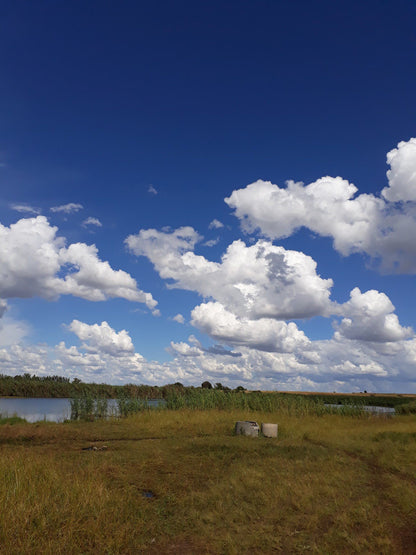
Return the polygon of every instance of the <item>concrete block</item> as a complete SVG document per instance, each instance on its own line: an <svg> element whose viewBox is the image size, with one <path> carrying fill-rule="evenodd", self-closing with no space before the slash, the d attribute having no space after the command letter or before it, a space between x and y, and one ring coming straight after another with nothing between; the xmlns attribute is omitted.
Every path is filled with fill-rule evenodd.
<svg viewBox="0 0 416 555"><path fill-rule="evenodd" d="M258 437L259 431L259 425L254 421L237 421L235 427L235 431L236 435L243 435L253 437Z"/></svg>
<svg viewBox="0 0 416 555"><path fill-rule="evenodd" d="M261 428L262 434L266 437L273 438L277 438L278 434L278 424L270 423L262 423Z"/></svg>

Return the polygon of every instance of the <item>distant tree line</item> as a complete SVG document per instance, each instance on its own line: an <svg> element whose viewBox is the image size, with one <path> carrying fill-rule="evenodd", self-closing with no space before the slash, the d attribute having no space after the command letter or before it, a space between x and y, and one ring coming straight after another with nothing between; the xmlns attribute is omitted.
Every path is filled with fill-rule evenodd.
<svg viewBox="0 0 416 555"><path fill-rule="evenodd" d="M160 387L154 386L129 384L121 386L104 384L90 383L85 383L77 378L71 379L61 376L39 376L27 374L12 376L0 375L0 396L31 397L62 398L68 398L84 396L90 396L106 398L132 397L143 398L157 398L164 397L164 389L178 388L177 384Z"/></svg>
<svg viewBox="0 0 416 555"><path fill-rule="evenodd" d="M110 399L127 398L152 399L159 398L167 399L171 394L184 394L188 391L199 388L187 387L178 382L162 386L156 386L129 384L120 386L114 385L91 383L85 383L77 378L72 379L58 375L48 376L37 376L26 373L21 375L11 376L0 374L0 396L7 397L14 397L77 398L83 396L90 396ZM203 382L201 388L215 389L227 391L232 391L220 383L215 384L214 388L209 382ZM242 386L238 386L237 391L245 390Z"/></svg>

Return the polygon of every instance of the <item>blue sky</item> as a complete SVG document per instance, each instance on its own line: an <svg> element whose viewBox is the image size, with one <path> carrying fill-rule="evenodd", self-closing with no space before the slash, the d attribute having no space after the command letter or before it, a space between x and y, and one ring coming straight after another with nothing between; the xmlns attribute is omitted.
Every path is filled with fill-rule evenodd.
<svg viewBox="0 0 416 555"><path fill-rule="evenodd" d="M414 283L416 268L416 7L414 2L239 1L221 2L1 2L0 15L0 373L60 374L89 381L116 383L181 383L198 385L204 380L258 389L416 392L416 353Z"/></svg>

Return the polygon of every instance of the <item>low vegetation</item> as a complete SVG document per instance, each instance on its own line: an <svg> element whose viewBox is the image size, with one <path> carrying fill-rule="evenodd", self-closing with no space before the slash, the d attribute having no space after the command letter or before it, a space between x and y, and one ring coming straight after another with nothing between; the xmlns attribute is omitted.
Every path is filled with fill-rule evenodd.
<svg viewBox="0 0 416 555"><path fill-rule="evenodd" d="M333 412L340 412L338 408L332 407L325 403L323 399L301 395L272 392L250 392L215 389L202 389L184 388L183 391L170 391L166 397L166 407L174 410L185 408L196 410L218 409L225 410L233 409L270 412L278 411L282 414L298 416L321 415ZM360 413L362 405L359 400L355 399L350 404L342 407L344 413L353 414Z"/></svg>
<svg viewBox="0 0 416 555"><path fill-rule="evenodd" d="M144 399L124 395L118 399L115 406L109 407L107 399L88 395L76 397L71 400L71 420L92 420L109 416L127 416L131 414L152 408L154 411L156 401L158 409L178 410L182 409L203 410L219 409L224 410L245 410L268 412L277 412L291 416L322 416L326 414L362 415L365 406L365 402L356 397L346 397L343 401L350 404L328 404L323 396L311 396L270 392L247 392L239 390L210 389L205 388L171 388L164 391L165 397L154 400ZM414 406L410 403L404 405L404 407Z"/></svg>
<svg viewBox="0 0 416 555"><path fill-rule="evenodd" d="M199 410L184 408L157 410L142 410L124 418L98 419L91 422L76 421L57 424L43 422L35 424L5 420L0 429L0 552L9 554L148 553L204 554L333 553L413 553L416 549L416 418L411 414L388 418L368 415L312 414L281 407L259 410L246 407ZM274 439L233 436L234 423L238 420L279 423L279 437Z"/></svg>
<svg viewBox="0 0 416 555"><path fill-rule="evenodd" d="M416 400L413 400L406 403L402 404L400 404L396 409L396 413L399 414L416 414Z"/></svg>

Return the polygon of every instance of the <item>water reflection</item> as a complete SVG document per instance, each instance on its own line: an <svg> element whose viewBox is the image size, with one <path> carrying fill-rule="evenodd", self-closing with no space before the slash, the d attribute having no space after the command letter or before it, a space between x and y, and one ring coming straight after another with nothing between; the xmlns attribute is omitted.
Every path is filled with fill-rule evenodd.
<svg viewBox="0 0 416 555"><path fill-rule="evenodd" d="M54 422L62 422L70 418L71 412L70 399L64 398L0 398L0 415L4 417L17 416L23 418L32 423L44 420ZM108 399L108 415L117 415L118 411L117 400L113 399ZM165 402L159 399L152 399L147 401L149 407L157 407Z"/></svg>
<svg viewBox="0 0 416 555"><path fill-rule="evenodd" d="M0 413L3 417L15 415L25 419L29 422L35 422L43 420L55 422L61 422L70 417L70 403L69 399L33 398L0 398Z"/></svg>
<svg viewBox="0 0 416 555"><path fill-rule="evenodd" d="M325 406L338 409L351 408L357 408L358 410L362 410L368 412L379 414L389 414L391 415L395 414L395 408L379 406L375 406L365 405L364 406L358 405L356 406L352 405L348 405L330 404L326 403Z"/></svg>

